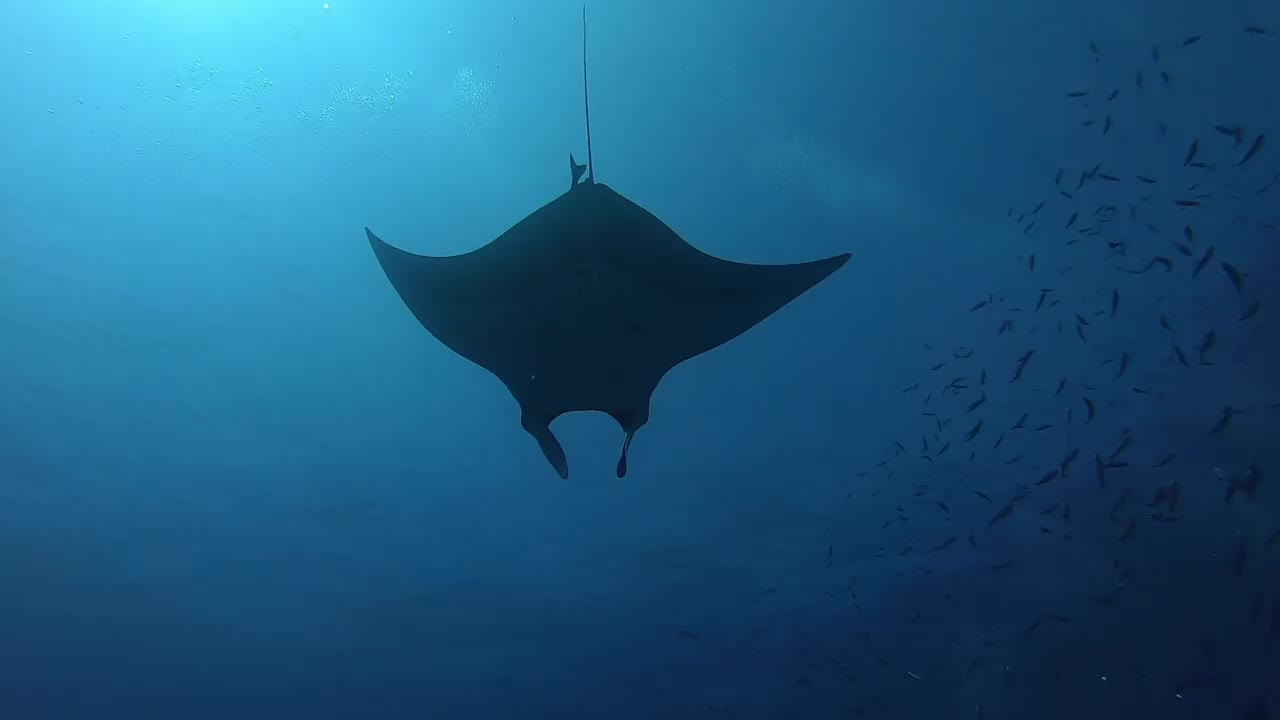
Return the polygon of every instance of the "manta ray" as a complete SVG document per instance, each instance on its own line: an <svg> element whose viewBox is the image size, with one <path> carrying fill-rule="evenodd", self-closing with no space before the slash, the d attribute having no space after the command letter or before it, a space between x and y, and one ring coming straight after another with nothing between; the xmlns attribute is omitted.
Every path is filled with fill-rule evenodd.
<svg viewBox="0 0 1280 720"><path fill-rule="evenodd" d="M615 474L626 476L628 451L636 432L649 421L652 395L665 374L677 365L736 338L835 272L851 257L848 253L810 262L780 265L745 264L721 259L696 249L652 213L596 179L592 155L586 57L586 11L583 7L583 79L588 163L581 165L569 153L570 189L528 215L487 245L461 255L437 257L412 254L386 243L366 227L367 238L387 278L422 326L449 349L492 373L504 383L520 407L521 423L562 478L568 479L568 459L549 425L561 415L573 411L601 411L614 418L625 434Z"/></svg>

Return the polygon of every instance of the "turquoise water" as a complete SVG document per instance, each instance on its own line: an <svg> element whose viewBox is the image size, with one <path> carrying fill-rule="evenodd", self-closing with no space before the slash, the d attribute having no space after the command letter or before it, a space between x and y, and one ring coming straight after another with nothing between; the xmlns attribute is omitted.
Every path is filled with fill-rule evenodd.
<svg viewBox="0 0 1280 720"><path fill-rule="evenodd" d="M1280 14L1273 3L743 2L599 2L589 7L592 135L596 175L707 252L745 262L792 263L852 251L850 265L740 338L677 367L660 384L623 481L613 476L621 434L604 414L572 414L554 423L574 471L562 482L521 427L517 405L500 381L443 347L408 314L370 251L363 227L412 252L451 256L481 246L566 189L566 153L583 158L580 4L565 2L100 2L10 3L0 25L0 604L0 718L909 718L1250 717L1280 703L1280 524L1276 498L1277 324Z"/></svg>

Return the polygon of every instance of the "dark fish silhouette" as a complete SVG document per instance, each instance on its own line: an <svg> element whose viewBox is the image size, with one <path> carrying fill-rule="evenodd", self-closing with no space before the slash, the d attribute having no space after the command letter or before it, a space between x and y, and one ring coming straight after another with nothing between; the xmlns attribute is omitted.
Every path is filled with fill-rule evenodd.
<svg viewBox="0 0 1280 720"><path fill-rule="evenodd" d="M1234 266L1224 260L1221 264L1222 269L1238 293L1243 293L1243 276Z"/></svg>
<svg viewBox="0 0 1280 720"><path fill-rule="evenodd" d="M588 161L584 169L570 155L571 185L565 193L530 214L489 244L465 254L448 257L419 256L392 247L366 229L368 239L388 279L420 323L445 346L500 378L520 406L522 427L533 436L560 477L568 477L567 456L548 425L565 412L592 410L608 413L626 433L616 470L619 478L627 473L627 453L636 432L650 420L650 397L666 373L677 365L738 337L844 266L850 254L795 265L750 265L723 260L697 250L653 214L595 179L586 93L586 16L584 7L583 72Z"/></svg>
<svg viewBox="0 0 1280 720"><path fill-rule="evenodd" d="M1028 350L1021 356L1016 363L1015 370L1013 376L1009 382L1012 383L1020 379L1027 364L1034 353L1034 350Z"/></svg>
<svg viewBox="0 0 1280 720"><path fill-rule="evenodd" d="M1198 276L1211 261L1215 253L1215 246L1210 246L1201 258L1196 264L1193 269L1192 276L1194 278Z"/></svg>
<svg viewBox="0 0 1280 720"><path fill-rule="evenodd" d="M1196 43L1201 39L1201 35L1194 35L1185 39L1181 42L1180 47L1187 47Z"/></svg>
<svg viewBox="0 0 1280 720"><path fill-rule="evenodd" d="M1198 140L1193 140L1189 147L1185 156L1183 166L1189 166L1194 161L1198 151Z"/></svg>
<svg viewBox="0 0 1280 720"><path fill-rule="evenodd" d="M1237 147L1243 140L1243 128L1239 125L1230 126L1216 125L1213 129L1219 133L1233 138Z"/></svg>
<svg viewBox="0 0 1280 720"><path fill-rule="evenodd" d="M1246 307L1240 316L1236 318L1236 322L1244 322L1254 317L1260 309L1260 301L1255 300Z"/></svg>
<svg viewBox="0 0 1280 720"><path fill-rule="evenodd" d="M1265 145L1265 136L1260 134L1255 137L1253 142L1245 153L1237 163L1237 167L1242 166L1258 154L1262 150Z"/></svg>
<svg viewBox="0 0 1280 720"><path fill-rule="evenodd" d="M1235 412L1232 406L1228 405L1223 408L1220 414L1219 418L1212 427L1208 430L1206 434L1211 435L1219 434L1227 428Z"/></svg>

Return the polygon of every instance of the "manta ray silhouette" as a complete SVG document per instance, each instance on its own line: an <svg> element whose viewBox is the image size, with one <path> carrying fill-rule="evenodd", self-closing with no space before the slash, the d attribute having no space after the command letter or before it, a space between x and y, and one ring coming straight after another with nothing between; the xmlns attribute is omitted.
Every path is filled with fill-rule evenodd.
<svg viewBox="0 0 1280 720"><path fill-rule="evenodd" d="M849 254L801 264L757 265L725 261L697 250L650 212L595 179L591 145L586 58L586 12L583 8L583 71L588 163L580 166L570 154L571 188L484 246L462 255L443 257L418 256L392 247L366 228L367 237L388 279L420 323L446 347L497 376L520 404L522 427L532 435L561 478L569 477L566 457L549 424L562 414L573 411L600 410L615 419L626 434L617 466L618 478L626 475L628 450L636 432L649 421L651 396L664 375L675 366L742 334L846 264Z"/></svg>

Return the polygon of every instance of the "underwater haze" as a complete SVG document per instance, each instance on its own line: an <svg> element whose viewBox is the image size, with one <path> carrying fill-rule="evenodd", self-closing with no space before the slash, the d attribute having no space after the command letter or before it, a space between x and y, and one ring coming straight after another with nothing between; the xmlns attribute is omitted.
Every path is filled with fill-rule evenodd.
<svg viewBox="0 0 1280 720"><path fill-rule="evenodd" d="M734 718L1187 718L1257 720L1280 717L1280 152L1280 6L1270 0L596 1L586 9L594 175L707 253L745 263L797 263L852 252L847 266L738 338L676 367L659 383L622 480L614 475L622 433L605 413L568 413L553 424L574 471L563 481L522 426L519 407L503 383L426 332L383 273L364 228L413 253L447 256L476 250L567 190L570 153L584 160L582 5L575 0L131 0L8 1L0 29L0 719L305 718Z"/></svg>

